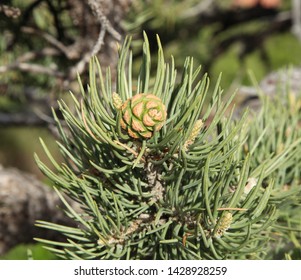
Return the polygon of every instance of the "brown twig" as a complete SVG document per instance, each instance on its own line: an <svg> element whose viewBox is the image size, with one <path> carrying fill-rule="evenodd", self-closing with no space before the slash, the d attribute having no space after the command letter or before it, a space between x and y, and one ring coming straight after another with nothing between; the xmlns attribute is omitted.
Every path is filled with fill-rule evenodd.
<svg viewBox="0 0 301 280"><path fill-rule="evenodd" d="M104 39L106 35L107 32L111 35L117 40L121 40L121 35L115 30L110 22L104 14L103 11L100 1L92 0L88 0L88 4L92 11L96 19L96 20L100 25L100 29L98 37L96 42L93 47L91 51L86 53L85 54L82 58L75 66L70 69L68 77L71 78L75 77L78 73L82 73L85 68L86 64L90 61L91 58L99 53L104 43Z"/></svg>
<svg viewBox="0 0 301 280"><path fill-rule="evenodd" d="M0 111L0 125L1 127L22 126L46 126L48 123L43 119L42 119L34 113L28 112L8 113L1 113Z"/></svg>
<svg viewBox="0 0 301 280"><path fill-rule="evenodd" d="M16 61L15 63L8 65L0 66L0 73L4 73L13 70L18 70L26 72L36 73L40 74L44 74L59 78L63 78L65 75L64 73L58 70L50 68L51 67L45 67L41 65L37 64L21 62L20 63Z"/></svg>
<svg viewBox="0 0 301 280"><path fill-rule="evenodd" d="M75 55L74 52L73 50L72 52L72 46L70 47L65 46L62 42L58 40L53 36L50 34L34 28L30 27L23 27L22 26L21 31L27 34L34 35L38 36L44 39L53 46L59 50L69 59L73 59L79 56L79 54Z"/></svg>
<svg viewBox="0 0 301 280"><path fill-rule="evenodd" d="M117 140L113 140L113 142L119 145L127 150L131 153L136 157L138 157L139 154L135 151L129 147L125 144L122 143Z"/></svg>
<svg viewBox="0 0 301 280"><path fill-rule="evenodd" d="M10 65L16 65L16 64L25 62L39 58L41 58L47 56L56 56L60 54L61 53L57 50L53 48L49 48L47 47L41 50L27 52L17 58L12 64L8 65L5 66L10 67Z"/></svg>
<svg viewBox="0 0 301 280"><path fill-rule="evenodd" d="M218 211L230 210L237 211L245 211L249 210L245 208L241 208L229 207L223 207L221 208L217 208Z"/></svg>
<svg viewBox="0 0 301 280"><path fill-rule="evenodd" d="M0 13L2 12L7 17L16 18L20 16L21 14L21 12L19 8L17 8L5 5L0 5Z"/></svg>

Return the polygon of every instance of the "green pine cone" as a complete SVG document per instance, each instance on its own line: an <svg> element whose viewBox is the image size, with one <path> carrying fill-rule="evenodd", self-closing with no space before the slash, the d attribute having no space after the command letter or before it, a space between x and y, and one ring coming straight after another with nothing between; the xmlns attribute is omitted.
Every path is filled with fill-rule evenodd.
<svg viewBox="0 0 301 280"><path fill-rule="evenodd" d="M122 112L120 120L120 124L123 129L126 130L129 136L136 139L151 138L154 132L160 130L164 124L167 114L165 106L162 102L160 98L152 94L137 94L131 98L126 100L123 104L121 108Z"/></svg>

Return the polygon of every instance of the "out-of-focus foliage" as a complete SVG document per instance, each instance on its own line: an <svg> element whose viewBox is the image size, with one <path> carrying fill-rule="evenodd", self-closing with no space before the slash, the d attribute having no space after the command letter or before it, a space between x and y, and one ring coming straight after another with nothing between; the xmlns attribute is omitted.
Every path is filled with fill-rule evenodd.
<svg viewBox="0 0 301 280"><path fill-rule="evenodd" d="M42 245L38 244L34 245L30 245L20 244L12 249L12 250L3 256L0 256L0 260L26 260L31 259L35 260L56 259L55 255L42 247Z"/></svg>
<svg viewBox="0 0 301 280"><path fill-rule="evenodd" d="M192 0L179 1L175 0L165 1L161 0L149 1L135 1L133 7L124 25L137 40L137 44L141 43L141 30L145 30L151 39L157 32L162 40L167 54L173 54L177 59L177 63L181 64L187 55L192 55L196 62L203 65L203 71L210 72L212 78L217 77L219 73L223 71L223 78L222 85L226 91L234 81L234 87L242 83L250 83L247 74L248 69L254 70L257 80L261 79L271 70L291 64L299 65L301 61L300 43L291 31L292 20L290 16L292 7L291 1L278 1L278 5L273 8L268 8L259 5L250 7L235 5L235 3L244 1Z"/></svg>
<svg viewBox="0 0 301 280"><path fill-rule="evenodd" d="M76 76L78 71L84 78L87 67L87 63L92 53L99 51L98 55L104 66L112 65L116 63L115 57L112 53L116 54L116 43L124 32L119 24L130 5L131 0L107 0L103 1L59 0L12 0L0 2L0 137L0 161L4 166L13 165L17 162L19 168L29 171L37 171L35 165L32 169L33 164L32 155L35 150L31 136L35 139L48 128L52 127L53 121L50 106L55 108L57 99L65 96L68 91L77 87ZM24 127L41 126L42 128L37 134L30 129L27 133ZM93 3L100 4L99 12L102 16L96 15L91 7ZM52 138L51 134L47 138Z"/></svg>
<svg viewBox="0 0 301 280"><path fill-rule="evenodd" d="M225 92L232 92L242 83L249 83L247 73L250 68L259 80L272 70L290 64L299 65L301 60L300 43L291 32L292 20L289 15L292 8L291 0L283 0L281 5L276 9L265 9L258 7L245 8L234 6L234 0L143 0L121 1L106 1L111 5L125 3L124 5L115 5L108 16L114 23L122 21L122 29L127 33L133 35L134 57L133 71L138 73L142 30L146 31L150 40L152 56L156 56L155 34L159 34L164 48L167 59L172 53L176 58L177 66L182 66L186 56L193 56L195 64L202 64L202 72L209 72L213 85L220 72L224 73L221 85ZM78 85L73 82L76 73L68 71L74 68L95 43L99 34L99 25L87 7L87 1L75 0L10 0L1 1L0 5L6 4L21 11L14 17L8 17L0 12L0 114L24 112L50 116L48 109L50 105L56 106L56 99ZM0 122L0 163L10 165L18 164L18 168L35 171L37 166L31 168L33 151L38 151L31 137L36 140L41 131L33 133L31 127L26 133L24 128L3 128ZM111 40L103 45L102 51L105 53L109 47L109 54L100 60L103 66L116 63L112 54L116 40ZM132 5L125 18L121 16L121 10L126 11L131 1ZM28 69L28 62L39 67ZM85 80L85 68L81 76ZM43 136L44 140L52 136Z"/></svg>

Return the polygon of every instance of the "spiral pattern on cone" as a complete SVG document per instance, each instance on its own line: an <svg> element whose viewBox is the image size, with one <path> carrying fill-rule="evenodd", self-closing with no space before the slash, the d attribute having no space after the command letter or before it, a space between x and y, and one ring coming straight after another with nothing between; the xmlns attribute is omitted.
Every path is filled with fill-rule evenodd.
<svg viewBox="0 0 301 280"><path fill-rule="evenodd" d="M136 139L151 138L155 132L160 130L164 124L166 119L167 115L166 109L160 98L152 94L141 94L136 95L131 98L126 100L121 107L121 115L120 124L123 129L127 132L129 136Z"/></svg>

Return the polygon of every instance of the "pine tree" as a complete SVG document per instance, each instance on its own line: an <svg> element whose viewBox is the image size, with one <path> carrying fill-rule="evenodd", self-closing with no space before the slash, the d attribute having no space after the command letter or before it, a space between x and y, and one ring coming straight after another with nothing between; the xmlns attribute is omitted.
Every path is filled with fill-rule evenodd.
<svg viewBox="0 0 301 280"><path fill-rule="evenodd" d="M45 151L56 171L52 171L35 155L39 168L53 182L54 188L66 207L65 214L77 221L77 228L37 220L37 226L60 232L67 238L65 242L37 239L62 259L250 259L273 258L283 250L291 257L300 243L300 222L298 214L300 210L301 147L300 128L300 108L294 103L279 101L265 102L262 110L255 119L246 113L237 122L228 113L234 95L225 102L222 101L222 91L219 86L220 77L214 87L209 87L209 79L207 75L200 76L201 67L194 68L193 59L188 57L178 75L172 56L168 64L165 60L159 38L155 74L151 76L151 59L148 40L145 34L140 72L137 78L133 78L131 40L127 38L119 51L116 87L112 85L110 70L102 71L99 61L95 58L91 59L89 85L85 86L79 81L81 91L80 98L71 93L74 106L67 105L64 101L58 101L63 121L53 114L60 134L58 145L65 163L57 163L41 139ZM75 209L65 200L66 196L79 203L80 209ZM293 233L295 243L288 248L286 244L292 240ZM286 108L292 105L296 107L294 112Z"/></svg>

